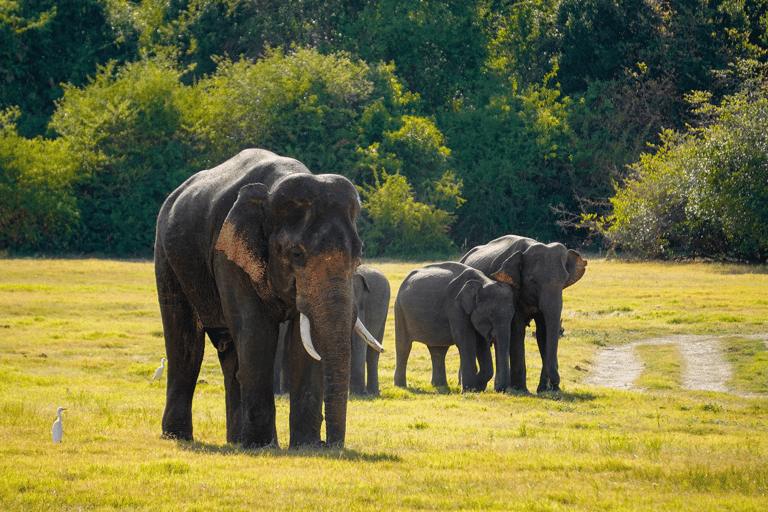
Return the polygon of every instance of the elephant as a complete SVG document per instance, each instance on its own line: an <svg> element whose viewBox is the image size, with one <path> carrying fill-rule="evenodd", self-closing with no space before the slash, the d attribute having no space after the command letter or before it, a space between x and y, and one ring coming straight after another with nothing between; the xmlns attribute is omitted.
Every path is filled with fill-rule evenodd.
<svg viewBox="0 0 768 512"><path fill-rule="evenodd" d="M216 349L224 377L227 441L248 448L279 445L276 431L273 368L280 323L293 319L293 337L302 341L291 346L290 448L306 445L343 447L345 439L352 329L358 330L369 343L382 348L356 317L353 296L353 274L360 261L362 246L355 225L361 206L356 188L346 177L330 174L313 175L301 162L259 149L246 149L218 166L195 173L166 198L158 215L155 245L155 272L167 358L166 404L162 420L164 438L193 440L192 401L203 357L206 334ZM325 405L326 441L320 439Z"/></svg>
<svg viewBox="0 0 768 512"><path fill-rule="evenodd" d="M383 341L383 337L390 303L390 285L388 279L381 271L366 265L360 265L353 277L353 288L358 317L377 341ZM364 342L356 332L352 334L352 358L351 367L350 390L353 394L362 395L366 394L376 396L380 394L378 374L379 351L374 349Z"/></svg>
<svg viewBox="0 0 768 512"><path fill-rule="evenodd" d="M527 393L524 339L526 326L534 319L536 326L536 337L542 361L542 368L537 393L548 391L559 391L560 379L557 354L561 326L562 304L562 290L582 279L588 262L576 250L568 250L563 244L557 243L544 244L530 238L512 235L507 235L472 249L465 254L460 261L513 286L515 293L515 311L511 330L510 363L511 375L510 388ZM513 259L514 255L519 255L519 259Z"/></svg>
<svg viewBox="0 0 768 512"><path fill-rule="evenodd" d="M509 369L505 362L509 360L510 327L514 313L514 292L510 285L485 276L482 272L457 262L444 262L429 265L411 272L402 283L395 300L396 364L394 382L396 386L406 387L406 368L413 341L420 341L428 346L432 362L432 385L446 386L445 356L449 347L455 344L459 350L462 391L484 391L493 373L490 345L495 343L498 366L496 385L498 391L508 378Z"/></svg>
<svg viewBox="0 0 768 512"><path fill-rule="evenodd" d="M366 265L360 265L353 276L353 288L358 317L376 340L383 340L390 299L390 284L385 275L376 269ZM351 362L350 393L358 395L372 395L376 396L380 394L378 375L379 352L365 343L358 334L353 332L351 342ZM287 392L289 385L288 373L289 375L286 336L289 324L281 325L280 342L275 368L275 389L277 393Z"/></svg>

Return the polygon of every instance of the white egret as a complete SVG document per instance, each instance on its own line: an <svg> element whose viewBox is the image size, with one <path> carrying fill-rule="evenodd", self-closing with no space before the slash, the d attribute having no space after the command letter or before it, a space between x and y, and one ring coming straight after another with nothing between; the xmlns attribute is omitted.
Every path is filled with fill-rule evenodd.
<svg viewBox="0 0 768 512"><path fill-rule="evenodd" d="M59 407L57 410L57 414L58 418L54 423L51 431L52 435L53 442L58 443L62 441L63 434L62 415L62 411L67 409L63 407Z"/></svg>
<svg viewBox="0 0 768 512"><path fill-rule="evenodd" d="M161 361L161 365L155 370L152 381L159 380L162 376L164 370L164 366L166 359L167 358L162 358Z"/></svg>

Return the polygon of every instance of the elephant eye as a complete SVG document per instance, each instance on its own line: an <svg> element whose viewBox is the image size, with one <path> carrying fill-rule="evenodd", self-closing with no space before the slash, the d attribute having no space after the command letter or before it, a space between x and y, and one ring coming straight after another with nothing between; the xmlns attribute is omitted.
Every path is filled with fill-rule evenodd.
<svg viewBox="0 0 768 512"><path fill-rule="evenodd" d="M294 263L304 261L304 252L302 248L298 246L294 246L290 249L289 254L290 258Z"/></svg>

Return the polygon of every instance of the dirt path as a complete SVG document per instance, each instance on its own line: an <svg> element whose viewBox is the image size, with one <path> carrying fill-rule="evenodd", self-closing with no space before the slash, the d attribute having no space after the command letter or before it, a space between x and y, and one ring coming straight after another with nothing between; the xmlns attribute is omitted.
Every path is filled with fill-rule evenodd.
<svg viewBox="0 0 768 512"><path fill-rule="evenodd" d="M682 389L699 390L733 393L728 384L732 376L732 368L725 355L721 337L715 337L688 335L677 335L664 338L656 338L635 342L620 346L601 349L597 352L594 367L585 382L589 384L620 389L641 389L634 384L644 370L644 363L638 356L636 347L642 345L657 345L676 344L683 360ZM768 348L768 334L751 336L751 338L762 339Z"/></svg>

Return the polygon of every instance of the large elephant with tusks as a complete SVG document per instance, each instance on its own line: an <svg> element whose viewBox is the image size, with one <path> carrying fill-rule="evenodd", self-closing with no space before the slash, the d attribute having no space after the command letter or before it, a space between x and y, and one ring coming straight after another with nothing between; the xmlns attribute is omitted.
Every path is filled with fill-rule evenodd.
<svg viewBox="0 0 768 512"><path fill-rule="evenodd" d="M360 260L362 246L355 225L361 204L354 184L340 175L314 175L300 162L258 149L247 149L217 167L194 174L168 197L158 215L155 249L156 280L168 359L166 405L162 423L163 435L168 438L193 439L192 400L203 357L205 334L216 348L224 376L226 400L227 441L249 447L277 446L273 384L273 368L280 322L295 319L292 336L301 342L291 344L290 446L319 445L344 446L350 369L350 337L354 328L371 344L381 348L356 318L352 279ZM320 439L325 405L326 441Z"/></svg>
<svg viewBox="0 0 768 512"><path fill-rule="evenodd" d="M584 275L587 263L577 251L568 249L561 243L544 244L532 239L513 235L508 235L471 249L460 261L479 270L488 276L494 275L497 280L511 284L515 292L515 305L510 346L510 387L527 393L524 340L526 327L531 320L535 320L537 341L542 361L542 368L537 392L559 391L560 379L557 356L563 300L563 289L574 284Z"/></svg>

